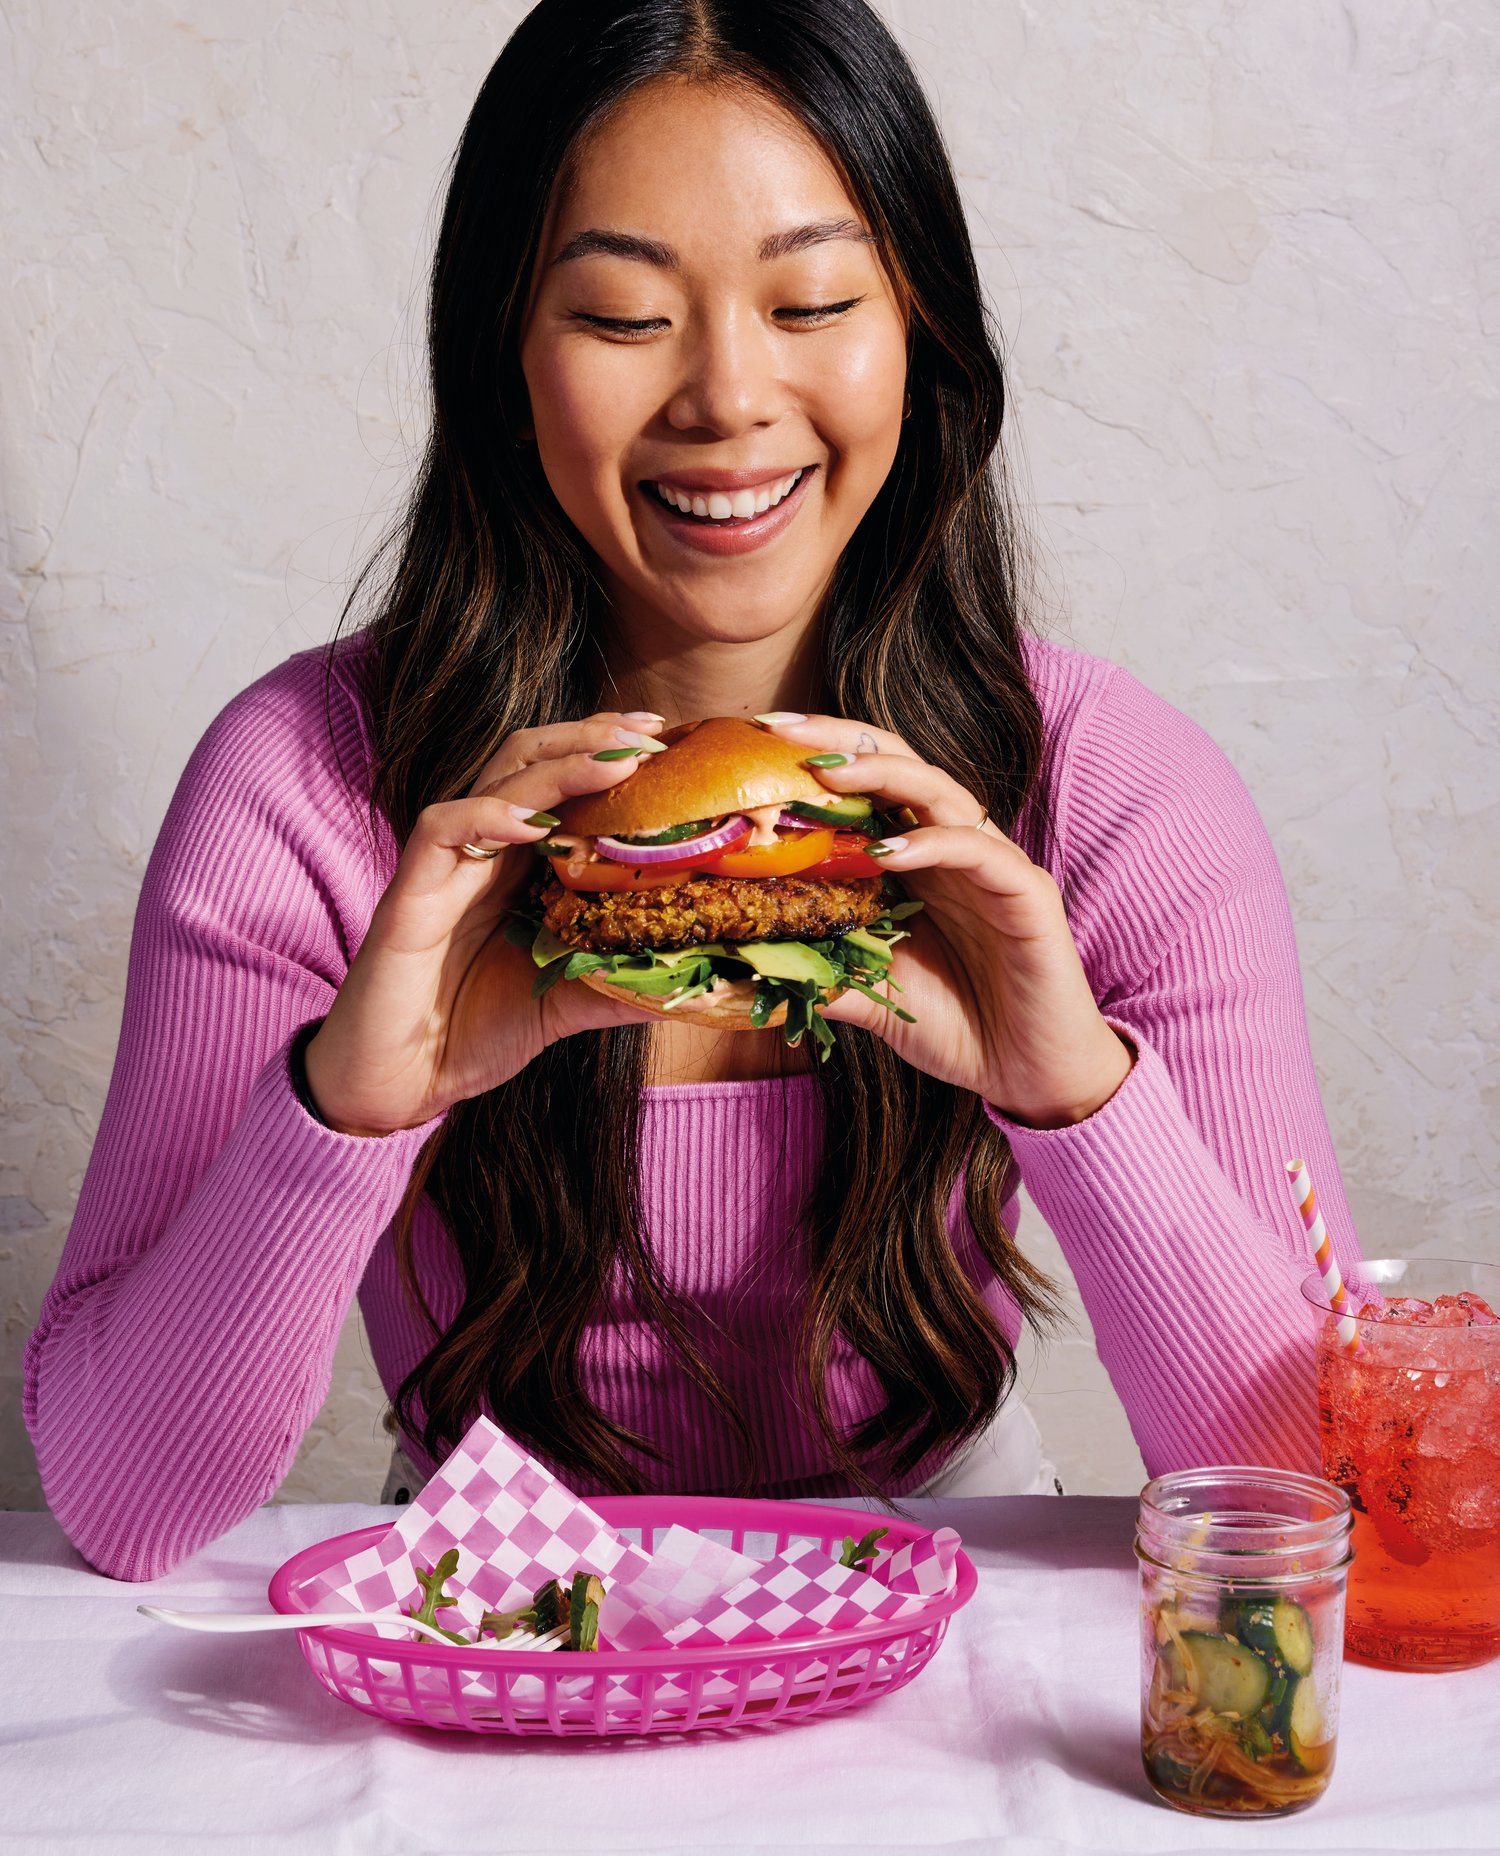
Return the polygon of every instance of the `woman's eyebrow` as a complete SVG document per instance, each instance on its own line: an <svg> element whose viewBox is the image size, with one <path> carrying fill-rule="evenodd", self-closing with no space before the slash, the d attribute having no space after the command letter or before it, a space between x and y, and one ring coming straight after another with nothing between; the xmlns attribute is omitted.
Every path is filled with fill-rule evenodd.
<svg viewBox="0 0 1500 1856"><path fill-rule="evenodd" d="M574 234L563 246L552 262L557 265L592 255L610 255L644 262L665 270L680 269L680 259L673 247L640 235L592 227ZM814 222L768 235L760 244L758 257L765 262L823 243L843 239L874 245L875 237L855 220L846 218Z"/></svg>

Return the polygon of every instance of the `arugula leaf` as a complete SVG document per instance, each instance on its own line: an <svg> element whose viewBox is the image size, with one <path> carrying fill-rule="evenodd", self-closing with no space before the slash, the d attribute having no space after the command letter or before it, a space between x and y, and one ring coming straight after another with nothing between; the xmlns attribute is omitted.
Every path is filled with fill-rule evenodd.
<svg viewBox="0 0 1500 1856"><path fill-rule="evenodd" d="M879 1548L877 1543L889 1532L888 1527L882 1525L874 1528L858 1541L851 1537L844 1537L839 1563L843 1566L867 1572L871 1571Z"/></svg>
<svg viewBox="0 0 1500 1856"><path fill-rule="evenodd" d="M404 1613L416 1621L431 1626L454 1643L465 1643L467 1639L437 1623L435 1612L453 1607L458 1601L445 1592L446 1581L456 1575L459 1557L458 1547L452 1547L441 1556L435 1565L425 1573L417 1571L416 1576L424 1594L422 1605L416 1610L409 1609Z"/></svg>

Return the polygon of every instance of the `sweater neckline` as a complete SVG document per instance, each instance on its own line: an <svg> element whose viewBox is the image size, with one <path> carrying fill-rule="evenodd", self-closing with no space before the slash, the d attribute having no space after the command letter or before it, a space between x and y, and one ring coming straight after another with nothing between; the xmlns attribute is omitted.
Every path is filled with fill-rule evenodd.
<svg viewBox="0 0 1500 1856"><path fill-rule="evenodd" d="M656 1084L642 1084L642 1094L648 1097L666 1099L689 1099L722 1098L727 1099L779 1092L788 1086L807 1086L816 1084L816 1075L811 1072L795 1072L784 1076L696 1083Z"/></svg>

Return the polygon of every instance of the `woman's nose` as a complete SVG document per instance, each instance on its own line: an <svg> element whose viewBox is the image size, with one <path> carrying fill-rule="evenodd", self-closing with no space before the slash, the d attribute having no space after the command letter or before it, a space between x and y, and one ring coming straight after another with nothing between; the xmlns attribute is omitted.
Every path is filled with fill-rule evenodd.
<svg viewBox="0 0 1500 1856"><path fill-rule="evenodd" d="M750 326L750 319L728 316L700 330L683 348L683 373L666 406L667 419L675 430L708 429L721 437L775 422L785 410L786 391L777 367L772 332Z"/></svg>

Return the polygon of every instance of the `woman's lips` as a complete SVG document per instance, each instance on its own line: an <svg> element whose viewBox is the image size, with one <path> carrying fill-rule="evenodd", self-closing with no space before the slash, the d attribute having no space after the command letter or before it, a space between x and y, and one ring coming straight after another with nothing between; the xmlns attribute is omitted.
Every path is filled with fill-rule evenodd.
<svg viewBox="0 0 1500 1856"><path fill-rule="evenodd" d="M754 517L716 522L688 516L664 503L651 484L638 484L638 491L665 529L677 541L700 552L721 557L746 554L770 542L790 525L807 493L818 467L806 466L794 488L777 505Z"/></svg>

